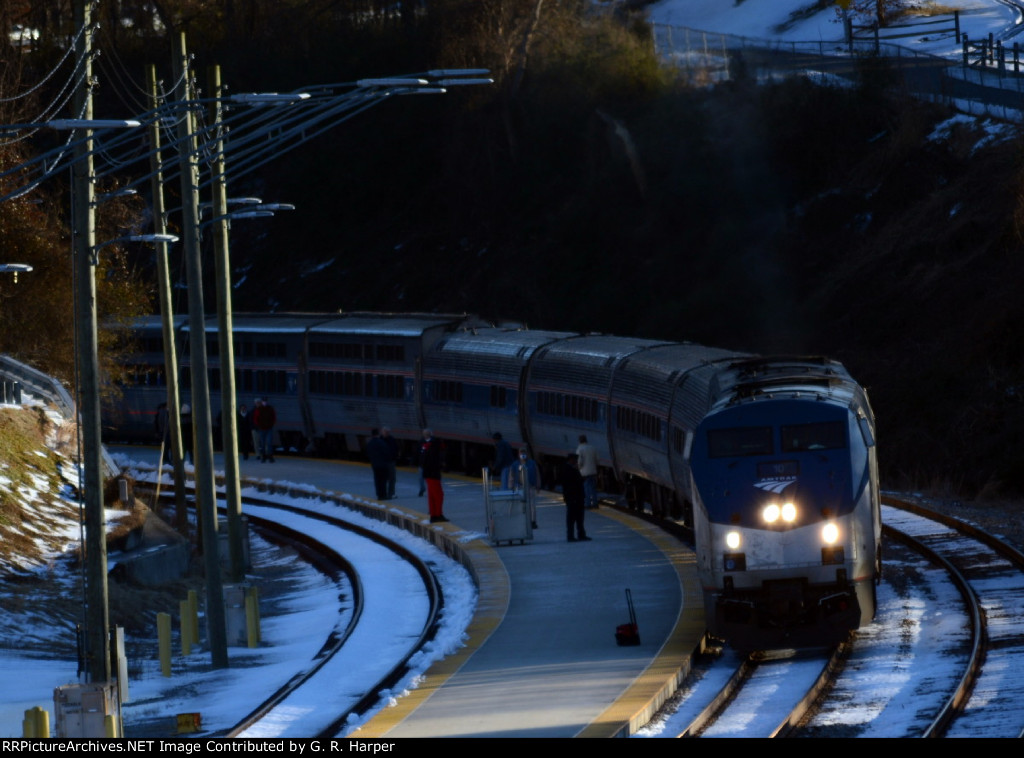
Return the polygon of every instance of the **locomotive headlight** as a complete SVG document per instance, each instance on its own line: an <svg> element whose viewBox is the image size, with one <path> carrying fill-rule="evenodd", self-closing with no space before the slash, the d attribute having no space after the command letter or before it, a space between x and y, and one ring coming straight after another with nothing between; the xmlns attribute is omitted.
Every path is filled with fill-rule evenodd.
<svg viewBox="0 0 1024 758"><path fill-rule="evenodd" d="M839 530L836 524L830 522L825 524L822 530L822 539L826 544L831 545L835 543L839 538Z"/></svg>
<svg viewBox="0 0 1024 758"><path fill-rule="evenodd" d="M786 503L782 506L781 513L782 519L786 522L791 523L795 521L797 514L796 506L792 503Z"/></svg>
<svg viewBox="0 0 1024 758"><path fill-rule="evenodd" d="M727 532L725 539L727 547L732 550L737 550L741 544L740 533L736 531Z"/></svg>
<svg viewBox="0 0 1024 758"><path fill-rule="evenodd" d="M781 511L778 505L774 504L770 504L763 509L762 514L763 520L769 524L774 523L780 518Z"/></svg>

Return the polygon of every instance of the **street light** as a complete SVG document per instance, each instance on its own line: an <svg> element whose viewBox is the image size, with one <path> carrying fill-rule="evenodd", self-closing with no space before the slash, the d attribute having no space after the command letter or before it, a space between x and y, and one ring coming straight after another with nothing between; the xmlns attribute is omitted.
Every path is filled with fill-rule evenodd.
<svg viewBox="0 0 1024 758"><path fill-rule="evenodd" d="M16 284L18 280L18 274L24 272L31 272L34 268L27 264L0 264L0 272L5 273L13 273L13 283Z"/></svg>
<svg viewBox="0 0 1024 758"><path fill-rule="evenodd" d="M100 119L58 119L45 122L41 125L58 131L82 129L96 130L107 129L134 128L142 125L141 121L135 120Z"/></svg>
<svg viewBox="0 0 1024 758"><path fill-rule="evenodd" d="M226 99L231 102L242 104L257 105L285 105L311 98L308 93L242 93L229 96Z"/></svg>
<svg viewBox="0 0 1024 758"><path fill-rule="evenodd" d="M145 234L141 235L130 235L110 240L92 247L92 262L94 265L98 263L98 253L100 249L113 244L128 242L167 243L179 242L179 237L171 234Z"/></svg>

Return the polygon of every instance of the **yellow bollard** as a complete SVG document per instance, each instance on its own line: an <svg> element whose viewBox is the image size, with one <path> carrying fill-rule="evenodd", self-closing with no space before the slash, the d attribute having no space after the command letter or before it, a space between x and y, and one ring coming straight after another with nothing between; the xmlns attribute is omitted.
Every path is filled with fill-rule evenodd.
<svg viewBox="0 0 1024 758"><path fill-rule="evenodd" d="M171 618L169 614L165 613L157 613L159 656L163 676L167 677L171 677Z"/></svg>
<svg viewBox="0 0 1024 758"><path fill-rule="evenodd" d="M198 596L196 590L190 590L188 594L189 610L189 616L192 628L191 640L196 643L200 641L198 614Z"/></svg>
<svg viewBox="0 0 1024 758"><path fill-rule="evenodd" d="M107 738L118 738L123 736L123 735L119 727L120 723L117 715L109 714L104 716L104 736Z"/></svg>
<svg viewBox="0 0 1024 758"><path fill-rule="evenodd" d="M23 729L23 737L28 738L50 738L49 723L49 712L40 706L36 706L24 712Z"/></svg>

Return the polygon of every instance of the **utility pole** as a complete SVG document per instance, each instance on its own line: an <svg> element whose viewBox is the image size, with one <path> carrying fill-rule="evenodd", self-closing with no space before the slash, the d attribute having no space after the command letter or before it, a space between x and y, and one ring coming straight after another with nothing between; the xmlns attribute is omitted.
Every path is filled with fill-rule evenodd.
<svg viewBox="0 0 1024 758"><path fill-rule="evenodd" d="M183 237L189 304L189 331L193 416L195 432L195 491L202 538L207 597L206 602L211 661L214 668L226 668L228 664L224 603L217 534L216 493L213 468L213 453L205 323L199 219L199 175L192 103L191 75L185 44L185 36L183 32L175 38L175 79L180 82L179 100L185 103L185 109L178 123L178 138L183 208Z"/></svg>
<svg viewBox="0 0 1024 758"><path fill-rule="evenodd" d="M97 311L94 259L95 251L95 200L92 129L85 128L75 143L72 176L72 224L76 302L75 314L78 352L78 388L80 456L83 478L86 544L86 670L90 683L106 683L110 681L109 629L106 536L103 489L101 420L100 416ZM74 0L74 26L82 31L75 48L80 80L74 96L74 114L81 119L92 119L92 26L90 0Z"/></svg>
<svg viewBox="0 0 1024 758"><path fill-rule="evenodd" d="M209 117L214 126L213 149L216 157L211 167L212 177L212 204L218 328L222 433L227 521L230 556L230 580L236 583L244 581L246 571L242 526L242 510L240 492L237 435L236 383L234 365L231 273L229 251L229 227L222 121L222 86L219 66L212 66L207 74L211 100Z"/></svg>
<svg viewBox="0 0 1024 758"><path fill-rule="evenodd" d="M180 425L180 395L178 383L178 369L173 320L173 307L168 259L169 243L157 242L155 246L166 378L167 386L168 419L173 471L176 527L181 534L188 537L188 521L182 439ZM150 127L152 177L151 181L154 224L154 233L158 235L166 234L166 215L163 192L162 160L160 150L160 120L155 118ZM151 65L146 67L152 108L155 112L160 105L155 66Z"/></svg>

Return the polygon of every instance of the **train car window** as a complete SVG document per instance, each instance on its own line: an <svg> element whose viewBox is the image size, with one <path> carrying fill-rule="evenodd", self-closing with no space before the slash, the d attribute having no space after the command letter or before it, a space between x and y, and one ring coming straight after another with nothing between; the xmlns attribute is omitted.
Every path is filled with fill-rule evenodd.
<svg viewBox="0 0 1024 758"><path fill-rule="evenodd" d="M839 421L785 426L781 427L782 449L786 452L796 452L829 449L840 449L846 447L846 425Z"/></svg>
<svg viewBox="0 0 1024 758"><path fill-rule="evenodd" d="M506 387L492 386L490 388L490 406L497 408L505 408L507 404L507 391Z"/></svg>
<svg viewBox="0 0 1024 758"><path fill-rule="evenodd" d="M746 427L746 428L712 429L708 431L708 453L711 458L731 457L773 454L772 427Z"/></svg>
<svg viewBox="0 0 1024 758"><path fill-rule="evenodd" d="M404 396L404 379L402 376L388 375L377 375L376 379L377 387L377 396L384 398L402 399Z"/></svg>
<svg viewBox="0 0 1024 758"><path fill-rule="evenodd" d="M268 394L285 394L288 390L288 383L286 371L261 370L253 371L255 382L255 391Z"/></svg>
<svg viewBox="0 0 1024 758"><path fill-rule="evenodd" d="M463 399L463 386L462 382L450 381L444 380L435 382L435 395L434 399L439 402L461 403Z"/></svg>
<svg viewBox="0 0 1024 758"><path fill-rule="evenodd" d="M378 361L401 362L405 361L404 350L404 346L400 345L389 345L381 344L376 346L376 356Z"/></svg>
<svg viewBox="0 0 1024 758"><path fill-rule="evenodd" d="M660 442L662 437L662 427L660 419L651 414L631 408L617 406L615 410L616 427Z"/></svg>
<svg viewBox="0 0 1024 758"><path fill-rule="evenodd" d="M282 358L286 357L286 345L282 342L257 342L255 345L255 352L257 357L271 357Z"/></svg>
<svg viewBox="0 0 1024 758"><path fill-rule="evenodd" d="M537 413L560 416L593 422L600 421L600 403L594 399L551 392L538 392L536 397Z"/></svg>

